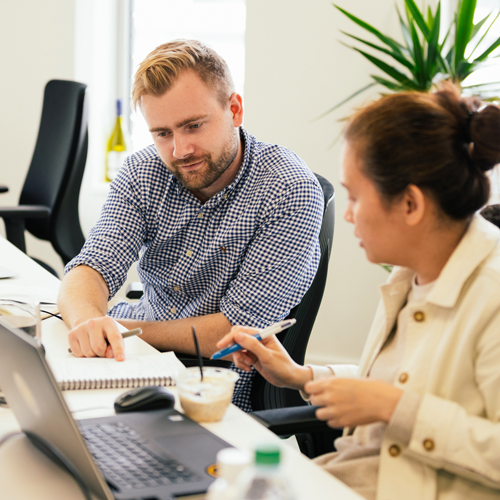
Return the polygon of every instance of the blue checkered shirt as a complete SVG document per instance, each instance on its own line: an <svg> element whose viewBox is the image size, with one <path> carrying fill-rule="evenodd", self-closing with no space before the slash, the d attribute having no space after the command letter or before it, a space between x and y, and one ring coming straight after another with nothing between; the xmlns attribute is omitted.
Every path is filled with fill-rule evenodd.
<svg viewBox="0 0 500 500"><path fill-rule="evenodd" d="M66 266L65 273L79 265L86 265L98 271L107 283L111 299L126 280L128 268L137 261L137 270L144 287L144 295L137 304L121 302L108 313L116 318L153 321L170 320L222 312L230 323L262 328L285 318L307 291L316 273L320 254L318 237L323 215L323 193L314 175L300 158L286 148L260 142L241 128L240 132L245 146L243 163L234 181L203 204L167 170L153 145L129 157L110 187L110 192L97 223L92 229L80 254ZM232 401L245 411L251 411L250 392L253 374L238 370L240 376Z"/></svg>

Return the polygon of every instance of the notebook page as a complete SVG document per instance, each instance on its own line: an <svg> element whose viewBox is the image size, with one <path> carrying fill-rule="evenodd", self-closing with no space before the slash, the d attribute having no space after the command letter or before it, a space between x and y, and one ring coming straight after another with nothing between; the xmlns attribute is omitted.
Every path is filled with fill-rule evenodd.
<svg viewBox="0 0 500 500"><path fill-rule="evenodd" d="M178 374L186 368L178 359L173 352L166 352L143 356L129 356L121 363L112 358L64 358L48 359L57 382L66 382L87 380L91 381L153 378L170 377L175 380Z"/></svg>

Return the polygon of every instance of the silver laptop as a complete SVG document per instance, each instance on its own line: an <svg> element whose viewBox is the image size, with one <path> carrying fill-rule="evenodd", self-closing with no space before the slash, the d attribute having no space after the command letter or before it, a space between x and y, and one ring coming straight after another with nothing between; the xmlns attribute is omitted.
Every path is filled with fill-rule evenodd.
<svg viewBox="0 0 500 500"><path fill-rule="evenodd" d="M199 425L173 409L119 414L110 417L82 420L77 423L72 417L50 368L46 361L43 348L36 339L18 329L13 328L0 318L0 385L7 401L24 432L33 444L39 448L70 473L84 490L89 490L100 499L110 500L114 498L119 500L145 498L153 500L170 500L202 494L214 479L212 475L217 452L228 444Z"/></svg>

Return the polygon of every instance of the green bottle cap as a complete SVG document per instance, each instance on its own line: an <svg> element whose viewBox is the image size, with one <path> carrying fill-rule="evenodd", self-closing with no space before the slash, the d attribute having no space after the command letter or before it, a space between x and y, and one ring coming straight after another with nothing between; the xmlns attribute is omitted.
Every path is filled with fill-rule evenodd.
<svg viewBox="0 0 500 500"><path fill-rule="evenodd" d="M280 461L280 450L278 446L274 445L266 445L264 446L258 446L256 450L255 457L255 465L279 465Z"/></svg>

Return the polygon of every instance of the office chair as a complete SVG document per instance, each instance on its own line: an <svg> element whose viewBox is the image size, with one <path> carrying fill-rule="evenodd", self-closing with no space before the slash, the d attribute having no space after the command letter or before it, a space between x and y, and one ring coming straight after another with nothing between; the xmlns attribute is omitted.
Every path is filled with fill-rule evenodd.
<svg viewBox="0 0 500 500"><path fill-rule="evenodd" d="M315 415L316 410L320 407L309 405L304 406L299 406L251 412L249 414L267 428L282 438L286 438L295 435L297 442L302 453L312 459L323 454L335 451L334 440L342 435L343 428L331 428L323 421L318 420Z"/></svg>
<svg viewBox="0 0 500 500"><path fill-rule="evenodd" d="M332 246L334 229L334 189L331 183L322 176L315 174L322 188L324 196L324 207L323 220L319 236L320 246L320 260L317 272L312 284L300 302L291 312L289 316L297 321L294 326L278 335L278 338L293 359L299 364L303 364L306 350L310 336L322 299L327 278L328 266ZM308 404L301 397L298 391L276 387L266 381L257 373L253 381L251 396L252 407L254 411L297 406Z"/></svg>
<svg viewBox="0 0 500 500"><path fill-rule="evenodd" d="M38 238L50 242L65 264L78 254L85 241L80 225L78 214L78 202L81 183L86 162L88 139L87 121L86 85L74 81L50 80L45 87L42 113L37 140L29 170L22 189L18 207L0 207L0 217L4 219L7 239L26 254L25 229ZM57 276L54 270L44 263L37 261L44 267Z"/></svg>

